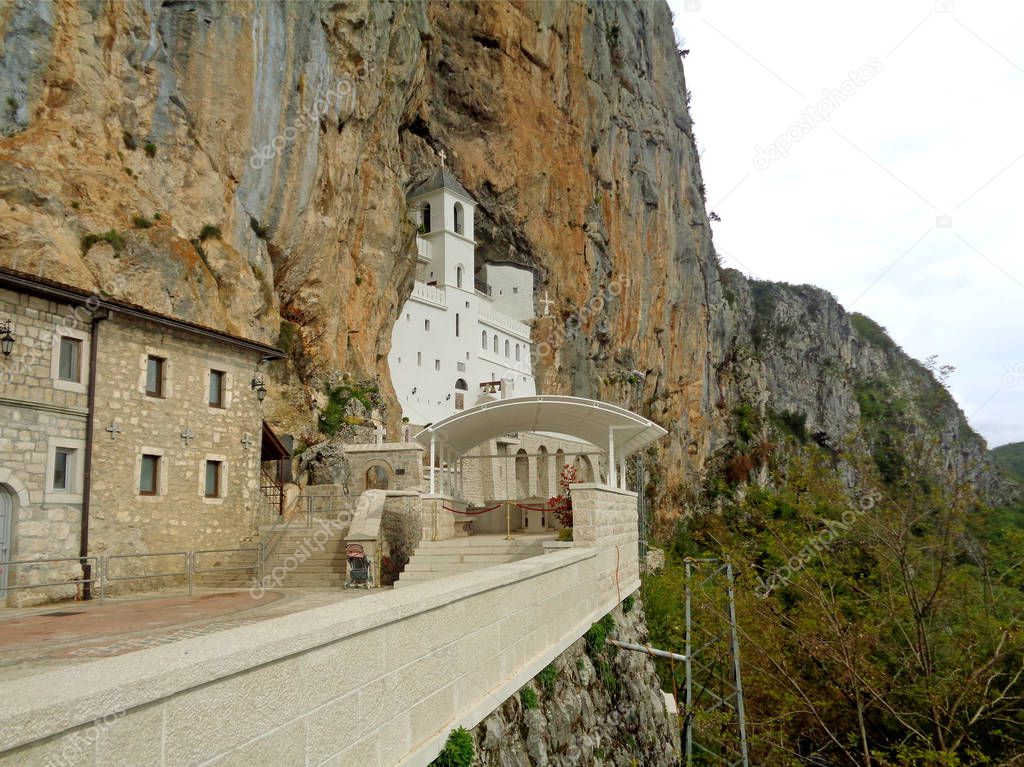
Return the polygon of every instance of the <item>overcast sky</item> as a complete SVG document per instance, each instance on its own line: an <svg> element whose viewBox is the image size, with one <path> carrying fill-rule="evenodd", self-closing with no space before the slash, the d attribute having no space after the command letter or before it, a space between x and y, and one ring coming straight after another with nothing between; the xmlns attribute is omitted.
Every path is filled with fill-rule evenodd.
<svg viewBox="0 0 1024 767"><path fill-rule="evenodd" d="M675 15L676 36L690 51L685 66L709 207L723 219L714 225L715 244L725 264L757 278L818 285L833 293L847 309L863 312L886 327L896 342L918 360L937 353L940 363L956 365L950 388L972 424L993 446L1024 440L1024 19L1024 4L1011 0L859 0L855 2L732 0L669 0Z"/></svg>

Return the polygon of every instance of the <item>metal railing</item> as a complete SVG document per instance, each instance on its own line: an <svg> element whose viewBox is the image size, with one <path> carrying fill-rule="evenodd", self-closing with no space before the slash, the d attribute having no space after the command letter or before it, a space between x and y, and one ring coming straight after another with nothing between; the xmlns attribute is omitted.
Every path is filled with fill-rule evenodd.
<svg viewBox="0 0 1024 767"><path fill-rule="evenodd" d="M187 577L188 594L192 596L192 579L191 552L185 551L178 552L163 552L140 554L128 554L108 555L101 558L102 572L101 588L105 588L108 583L121 581L154 579L172 577ZM144 559L162 557L180 557L184 557L184 570L180 571L146 574L122 575L110 576L110 560Z"/></svg>
<svg viewBox="0 0 1024 767"><path fill-rule="evenodd" d="M63 562L72 562L80 566L84 563L90 563L89 571L94 577L87 578L83 577L73 579L30 584L14 585L5 584L0 590L0 600L5 597L7 591L56 587L74 585L78 587L88 584L100 584L99 592L100 600L103 596L101 578L101 562L97 556L82 557L54 558L31 560L8 560L0 561L0 570L6 572L10 581L10 566L49 564Z"/></svg>
<svg viewBox="0 0 1024 767"><path fill-rule="evenodd" d="M488 296L492 296L493 292L492 286L485 281L475 278L474 281L475 290Z"/></svg>
<svg viewBox="0 0 1024 767"><path fill-rule="evenodd" d="M229 548L134 554L119 554L100 556L36 559L38 560L0 560L0 570L6 570L9 575L11 566L27 566L71 562L81 565L84 561L94 576L27 584L7 585L0 589L0 600L9 591L27 589L39 589L73 585L80 586L87 584L93 585L98 596L102 600L111 584L129 581L143 581L174 577L186 579L188 594L192 596L194 575L253 571L256 579L261 578L263 561L262 546ZM178 570L121 574L116 574L117 563L132 561L148 561L169 557L182 558L183 569ZM202 555L252 552L252 563L233 563L226 566L200 567ZM115 574L110 574L112 561L115 567Z"/></svg>

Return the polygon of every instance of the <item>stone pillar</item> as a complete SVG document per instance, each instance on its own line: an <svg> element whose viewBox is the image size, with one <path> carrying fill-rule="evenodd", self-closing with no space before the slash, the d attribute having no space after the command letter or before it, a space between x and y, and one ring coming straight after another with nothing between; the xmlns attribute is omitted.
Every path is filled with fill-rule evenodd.
<svg viewBox="0 0 1024 767"><path fill-rule="evenodd" d="M625 597L639 581L638 522L637 494L598 483L571 484L570 490L573 501L573 546L598 549L598 571L601 591L618 591Z"/></svg>

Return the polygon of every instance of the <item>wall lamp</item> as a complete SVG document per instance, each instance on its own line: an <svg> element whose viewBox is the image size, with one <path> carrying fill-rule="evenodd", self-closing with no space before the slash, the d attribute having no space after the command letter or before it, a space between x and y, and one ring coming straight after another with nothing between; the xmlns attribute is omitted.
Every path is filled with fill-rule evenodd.
<svg viewBox="0 0 1024 767"><path fill-rule="evenodd" d="M12 353L16 338L11 331L11 320L0 323L0 350L6 358Z"/></svg>
<svg viewBox="0 0 1024 767"><path fill-rule="evenodd" d="M258 400L261 402L265 399L267 392L263 379L257 376L254 376L250 384L252 390L256 391Z"/></svg>

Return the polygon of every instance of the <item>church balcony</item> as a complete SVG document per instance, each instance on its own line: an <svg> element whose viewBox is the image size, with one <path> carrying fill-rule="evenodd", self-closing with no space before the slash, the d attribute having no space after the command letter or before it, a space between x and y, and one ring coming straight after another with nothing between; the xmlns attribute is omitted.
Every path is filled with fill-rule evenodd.
<svg viewBox="0 0 1024 767"><path fill-rule="evenodd" d="M474 281L476 291L488 297L492 297L493 293L493 290L491 285L484 281L476 278Z"/></svg>
<svg viewBox="0 0 1024 767"><path fill-rule="evenodd" d="M417 301L442 308L446 308L446 296L445 289L423 283L416 280L412 291L411 298Z"/></svg>
<svg viewBox="0 0 1024 767"><path fill-rule="evenodd" d="M417 255L418 260L422 262L429 262L431 259L431 249L430 242L418 235L416 239Z"/></svg>

